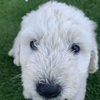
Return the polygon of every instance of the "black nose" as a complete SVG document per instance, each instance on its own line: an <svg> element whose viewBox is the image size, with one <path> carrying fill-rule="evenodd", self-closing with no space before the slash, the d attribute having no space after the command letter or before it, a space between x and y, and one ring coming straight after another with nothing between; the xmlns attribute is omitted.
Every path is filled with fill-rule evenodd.
<svg viewBox="0 0 100 100"><path fill-rule="evenodd" d="M39 83L37 84L37 88L36 88L38 93L42 96L46 98L53 98L58 96L61 92L61 86L57 84L51 83Z"/></svg>

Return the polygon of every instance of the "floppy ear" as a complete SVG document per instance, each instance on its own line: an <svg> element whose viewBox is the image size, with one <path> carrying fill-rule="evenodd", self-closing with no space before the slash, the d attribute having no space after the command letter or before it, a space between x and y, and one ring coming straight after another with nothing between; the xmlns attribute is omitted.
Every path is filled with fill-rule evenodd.
<svg viewBox="0 0 100 100"><path fill-rule="evenodd" d="M93 73L97 71L98 67L98 53L96 41L94 39L94 42L92 48L90 61L89 68L88 72L91 73Z"/></svg>
<svg viewBox="0 0 100 100"><path fill-rule="evenodd" d="M13 57L14 58L13 63L18 66L21 66L20 61L20 49L21 37L20 32L21 34L21 30L20 30L17 36L14 41L13 47L12 48L8 53L8 55ZM22 28L26 26L26 23L28 23L28 19L27 18L29 17L25 16L21 19L23 19L21 23L21 28Z"/></svg>
<svg viewBox="0 0 100 100"><path fill-rule="evenodd" d="M12 49L9 51L8 55L13 57L14 58L13 63L18 66L20 66L20 38L19 33L18 35L15 39Z"/></svg>

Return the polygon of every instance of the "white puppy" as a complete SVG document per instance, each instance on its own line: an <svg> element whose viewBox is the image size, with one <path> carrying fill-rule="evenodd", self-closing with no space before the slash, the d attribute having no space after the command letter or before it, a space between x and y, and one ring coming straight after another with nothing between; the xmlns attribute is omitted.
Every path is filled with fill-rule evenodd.
<svg viewBox="0 0 100 100"><path fill-rule="evenodd" d="M17 66L21 66L22 72L23 91L24 97L27 99L38 100L84 100L86 88L86 80L88 76L88 73L94 73L98 69L97 65L98 61L98 57L97 46L95 38L95 32L96 24L84 15L84 13L73 6L62 3L55 2L53 1L54 2L49 2L39 7L39 9L33 11L23 17L23 20L21 24L21 29L16 38L14 42L13 48L10 50L9 55L14 57L14 62Z"/></svg>

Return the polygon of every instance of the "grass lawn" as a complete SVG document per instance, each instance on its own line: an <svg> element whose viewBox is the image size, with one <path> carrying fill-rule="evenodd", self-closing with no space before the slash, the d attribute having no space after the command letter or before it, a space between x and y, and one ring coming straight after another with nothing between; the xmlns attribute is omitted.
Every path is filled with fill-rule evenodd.
<svg viewBox="0 0 100 100"><path fill-rule="evenodd" d="M13 59L9 57L8 56L7 54L9 50L12 46L13 40L18 32L20 28L21 17L25 15L28 12L32 10L37 8L37 6L49 0L29 0L31 1L27 3L23 1L25 0L0 0L0 100L24 100L24 99L22 95L22 90L20 74L21 72L20 67L16 67L13 63ZM91 19L97 22L98 26L97 31L96 29L97 35L97 39L99 47L100 47L100 0L57 0L59 1L74 5L83 10L86 14ZM86 96L86 100L100 100L100 70L96 72L98 73L92 74L90 75L88 79L87 91ZM99 55L100 57L100 53L99 51ZM99 64L100 66L100 61Z"/></svg>

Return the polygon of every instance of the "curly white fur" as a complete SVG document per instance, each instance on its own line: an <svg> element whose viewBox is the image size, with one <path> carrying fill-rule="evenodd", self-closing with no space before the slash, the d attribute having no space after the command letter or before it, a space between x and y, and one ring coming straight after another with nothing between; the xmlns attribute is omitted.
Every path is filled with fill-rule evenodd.
<svg viewBox="0 0 100 100"><path fill-rule="evenodd" d="M23 92L24 96L26 99L39 100L44 100L36 91L36 83L39 82L44 81L48 82L48 78L50 80L55 80L56 83L61 85L62 87L62 91L59 97L51 99L50 100L84 100L86 88L86 80L88 76L88 72L93 73L98 69L97 64L98 63L97 46L95 39L95 32L96 24L84 15L84 13L73 6L62 3L55 2L53 1L54 2L49 2L39 7L39 9L35 11L35 10L23 17L23 20L21 24L21 29L15 40L14 44L12 49L10 50L9 55L14 57L14 62L17 66L21 66L22 72L22 79L24 91ZM80 47L80 52L76 55L71 52L70 48L73 43L78 44ZM30 43L33 39L37 40L38 44L38 46L37 44L38 50L32 50L30 47Z"/></svg>

